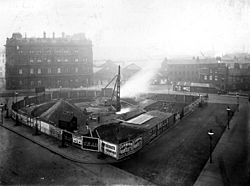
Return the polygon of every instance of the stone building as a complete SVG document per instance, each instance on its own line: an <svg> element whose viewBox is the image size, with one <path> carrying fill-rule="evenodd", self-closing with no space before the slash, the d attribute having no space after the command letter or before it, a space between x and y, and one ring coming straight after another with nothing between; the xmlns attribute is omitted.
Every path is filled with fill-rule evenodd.
<svg viewBox="0 0 250 186"><path fill-rule="evenodd" d="M5 57L5 50L1 48L0 51L0 88L4 88L5 84L5 60L6 62Z"/></svg>
<svg viewBox="0 0 250 186"><path fill-rule="evenodd" d="M194 59L190 59L182 60L184 59L176 60L169 60L165 59L162 63L161 73L161 77L164 81L165 82L182 82L180 81L199 83L207 83L212 84L217 87L221 89L226 89L227 80L228 74L228 69L225 63L219 63L214 59L206 59L192 58Z"/></svg>
<svg viewBox="0 0 250 186"><path fill-rule="evenodd" d="M54 32L52 38L47 38L45 31L43 34L43 38L30 38L24 37L19 33L13 33L12 37L7 39L5 47L6 47L6 89L34 89L35 87L56 88L73 88L89 86L93 84L93 63L92 42L86 38L84 34L77 34L70 36L66 36L63 32L61 37L55 37Z"/></svg>

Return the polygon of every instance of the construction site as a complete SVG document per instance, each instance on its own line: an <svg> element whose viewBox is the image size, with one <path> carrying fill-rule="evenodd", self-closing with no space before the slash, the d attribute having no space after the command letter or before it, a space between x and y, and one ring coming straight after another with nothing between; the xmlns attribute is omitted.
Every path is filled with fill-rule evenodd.
<svg viewBox="0 0 250 186"><path fill-rule="evenodd" d="M38 92L34 97L26 97L12 105L12 117L17 122L35 128L35 132L41 132L57 138L62 141L62 145L73 145L84 150L93 151L106 156L110 156L115 160L121 160L138 151L143 147L166 131L185 116L196 108L205 104L203 97L190 95L170 94L141 93L137 96L125 97L121 97L120 70L119 66L117 75L101 90L59 90L47 92Z"/></svg>

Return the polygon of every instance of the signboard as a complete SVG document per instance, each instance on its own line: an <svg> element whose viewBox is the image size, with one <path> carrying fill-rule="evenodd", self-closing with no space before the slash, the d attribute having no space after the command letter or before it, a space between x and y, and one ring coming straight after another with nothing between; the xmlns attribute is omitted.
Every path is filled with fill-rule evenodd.
<svg viewBox="0 0 250 186"><path fill-rule="evenodd" d="M105 154L106 154L115 158L117 158L117 146L114 144L104 141L102 141L101 144L101 151Z"/></svg>
<svg viewBox="0 0 250 186"><path fill-rule="evenodd" d="M142 148L142 137L139 137L132 141L132 140L125 142L119 145L119 158L122 158L136 152L137 151L141 148Z"/></svg>
<svg viewBox="0 0 250 186"><path fill-rule="evenodd" d="M41 132L48 134L50 134L50 125L42 121L41 122Z"/></svg>
<svg viewBox="0 0 250 186"><path fill-rule="evenodd" d="M142 147L142 138L141 137L134 140L133 148L135 149L138 149Z"/></svg>
<svg viewBox="0 0 250 186"><path fill-rule="evenodd" d="M99 151L98 144L99 146L99 139L97 138L83 136L82 139L82 147L83 149L95 151Z"/></svg>
<svg viewBox="0 0 250 186"><path fill-rule="evenodd" d="M35 93L38 93L45 92L45 87L36 87L35 89Z"/></svg>
<svg viewBox="0 0 250 186"><path fill-rule="evenodd" d="M49 125L50 134L55 137L59 139L61 139L62 135L62 130L58 128L53 126L54 125Z"/></svg>
<svg viewBox="0 0 250 186"><path fill-rule="evenodd" d="M80 136L74 136L73 134L73 144L80 146L82 146L82 137Z"/></svg>

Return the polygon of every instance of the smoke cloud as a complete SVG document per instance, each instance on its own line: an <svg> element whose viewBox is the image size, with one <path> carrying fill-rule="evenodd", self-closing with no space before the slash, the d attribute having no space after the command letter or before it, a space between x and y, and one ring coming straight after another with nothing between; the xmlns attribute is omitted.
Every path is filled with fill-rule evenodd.
<svg viewBox="0 0 250 186"><path fill-rule="evenodd" d="M129 97L136 97L143 93L146 93L152 80L155 76L160 68L161 62L163 61L159 60L155 61L152 60L152 61L145 62L145 64L141 71L139 72L134 76L129 79L121 88L121 96L122 98Z"/></svg>

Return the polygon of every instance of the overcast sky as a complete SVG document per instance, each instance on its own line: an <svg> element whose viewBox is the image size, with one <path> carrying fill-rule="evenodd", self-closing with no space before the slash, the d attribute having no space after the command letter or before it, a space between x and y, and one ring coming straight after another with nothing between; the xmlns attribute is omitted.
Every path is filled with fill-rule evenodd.
<svg viewBox="0 0 250 186"><path fill-rule="evenodd" d="M42 37L43 31L47 31L47 37L52 37L52 32L56 32L56 36L61 36L61 32L68 34L83 32L93 43L94 59L132 59L161 58L173 55L200 55L200 51L206 54L219 55L228 52L249 52L250 48L250 7L247 0L208 0L204 1L200 0L0 0L0 39L1 45L4 45L7 37L11 37L12 32L26 33L28 37L34 36L38 37Z"/></svg>

